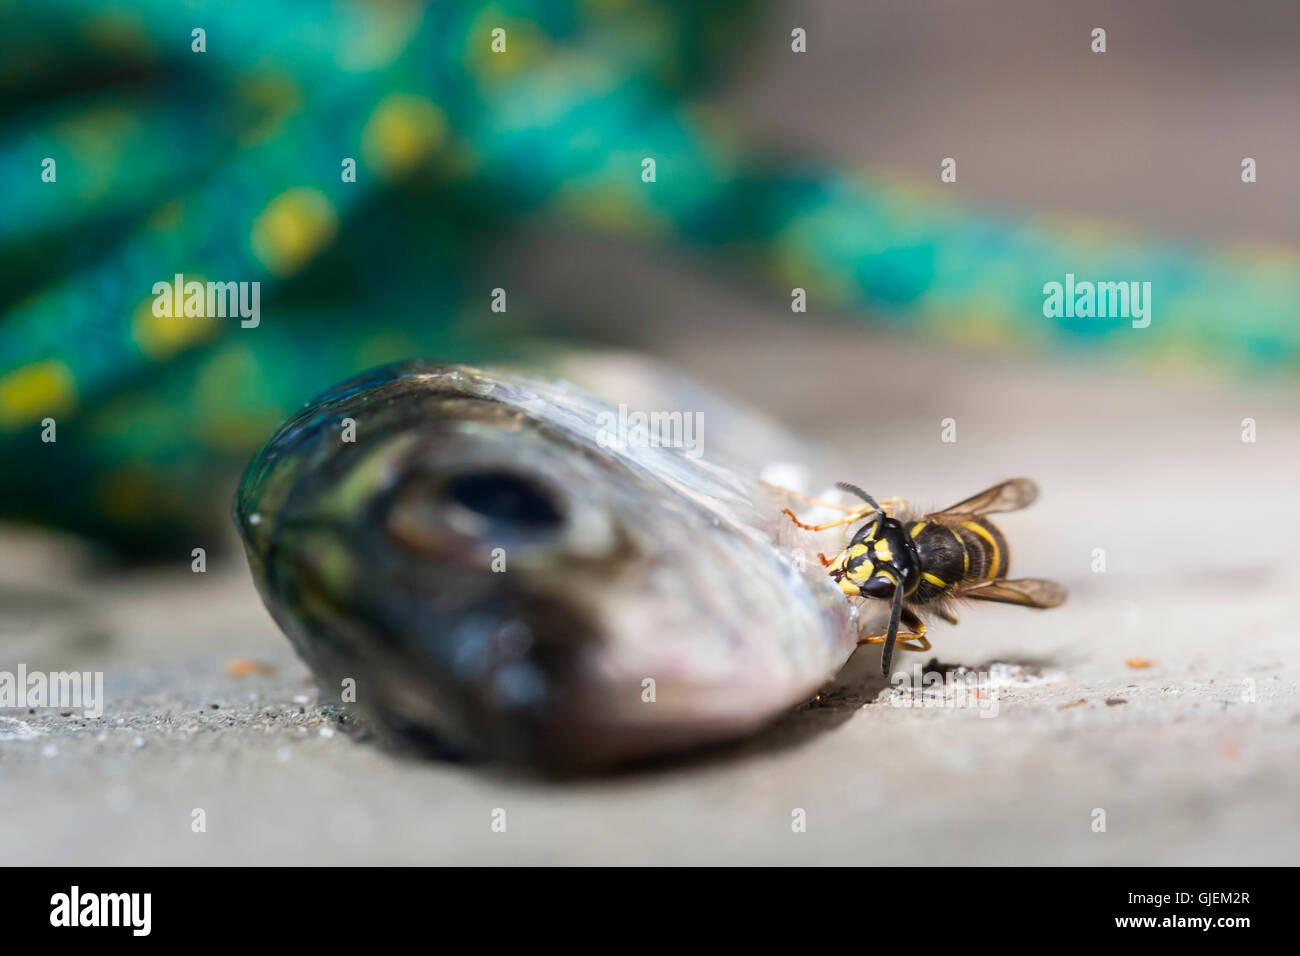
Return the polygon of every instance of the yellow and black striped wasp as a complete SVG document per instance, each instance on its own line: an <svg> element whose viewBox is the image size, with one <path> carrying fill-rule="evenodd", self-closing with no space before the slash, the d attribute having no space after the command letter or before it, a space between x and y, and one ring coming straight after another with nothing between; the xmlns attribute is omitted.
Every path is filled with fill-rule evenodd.
<svg viewBox="0 0 1300 956"><path fill-rule="evenodd" d="M1034 501L1039 490L1033 481L1019 477L999 484L943 510L920 516L907 515L906 501L888 498L884 508L862 489L844 482L836 486L862 499L866 506L848 508L793 493L798 498L848 512L843 518L821 525L803 524L788 507L784 512L797 526L810 531L821 531L867 519L835 559L819 558L846 595L891 601L891 612L886 634L861 638L858 643L883 643L882 672L888 676L900 624L908 629L901 647L922 652L930 649L925 626L915 609L931 610L954 625L958 623L950 610L955 601L965 599L1000 602L1042 609L1060 605L1068 595L1064 586L1042 579L1008 579L1009 549L1003 534L985 515L1022 509Z"/></svg>

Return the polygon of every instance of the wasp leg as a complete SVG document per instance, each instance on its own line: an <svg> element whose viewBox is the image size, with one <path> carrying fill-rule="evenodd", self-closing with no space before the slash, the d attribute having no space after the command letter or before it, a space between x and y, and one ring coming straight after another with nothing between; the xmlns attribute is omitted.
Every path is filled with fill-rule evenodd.
<svg viewBox="0 0 1300 956"><path fill-rule="evenodd" d="M857 521L870 514L875 513L873 509L860 510L856 509L841 519L820 525L809 525L800 521L789 508L782 509L782 513L789 517L794 524L802 529L812 531L821 531Z"/></svg>
<svg viewBox="0 0 1300 956"><path fill-rule="evenodd" d="M930 650L932 646L928 638L920 635L907 635L898 641L896 646L907 650L923 652ZM881 634L861 638L857 640L858 645L871 644L880 644L885 642L887 635ZM921 641L914 645L913 641Z"/></svg>
<svg viewBox="0 0 1300 956"><path fill-rule="evenodd" d="M821 506L848 513L858 510L845 505L831 502L809 496L793 490L766 482L758 482L765 487L778 492L798 499L808 503Z"/></svg>
<svg viewBox="0 0 1300 956"><path fill-rule="evenodd" d="M915 613L905 607L901 614L901 621L911 633L907 637L906 641L899 644L904 649L923 652L931 649L931 645L926 636L926 625Z"/></svg>
<svg viewBox="0 0 1300 956"><path fill-rule="evenodd" d="M901 636L896 646L906 650L922 652L931 650L931 644L926 636L926 626L917 615L908 609L904 608L901 613L901 620L911 633ZM878 644L886 642L887 634L864 637L858 640L857 644Z"/></svg>
<svg viewBox="0 0 1300 956"><path fill-rule="evenodd" d="M824 553L818 552L818 557L822 567L830 567L835 563L834 559L827 558Z"/></svg>
<svg viewBox="0 0 1300 956"><path fill-rule="evenodd" d="M860 508L852 508L843 504L832 502L806 495L791 489L760 481L761 485L772 490L798 499L807 503L840 511L848 514L860 512ZM910 509L906 499L896 496L880 499L880 503L887 513L893 514L898 511Z"/></svg>

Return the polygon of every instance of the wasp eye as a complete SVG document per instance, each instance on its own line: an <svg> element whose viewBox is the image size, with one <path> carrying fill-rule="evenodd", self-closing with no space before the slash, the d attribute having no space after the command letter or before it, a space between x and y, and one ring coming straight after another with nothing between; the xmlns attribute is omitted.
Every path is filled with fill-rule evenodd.
<svg viewBox="0 0 1300 956"><path fill-rule="evenodd" d="M875 598L891 598L896 586L894 582L886 577L874 576L861 584L861 593L867 596Z"/></svg>
<svg viewBox="0 0 1300 956"><path fill-rule="evenodd" d="M549 491L534 481L516 473L501 470L470 472L453 477L445 487L445 495L452 502L497 526L522 531L539 531L553 528L561 523L562 515Z"/></svg>

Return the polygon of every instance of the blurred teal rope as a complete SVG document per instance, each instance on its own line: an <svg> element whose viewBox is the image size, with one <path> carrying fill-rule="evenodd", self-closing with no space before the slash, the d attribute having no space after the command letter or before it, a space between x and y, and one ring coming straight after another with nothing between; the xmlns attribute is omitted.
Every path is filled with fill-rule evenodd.
<svg viewBox="0 0 1300 956"><path fill-rule="evenodd" d="M524 217L573 222L606 235L691 248L763 278L784 298L797 285L822 307L874 314L910 330L1001 349L1098 348L1141 360L1240 372L1294 371L1300 354L1300 271L1295 253L1153 247L1133 236L975 216L927 194L867 181L822 163L777 162L698 106L692 94L757 10L750 2L579 2L254 4L142 2L118 5L60 0L30 6L0 0L0 175L6 185L0 236L0 449L25 465L0 477L5 513L67 527L140 550L167 548L221 522L227 469L242 462L285 414L318 390L368 365L404 357L488 358L545 317L489 314L478 264L482 244ZM1069 274L1092 280L1150 280L1156 309L1151 327L1134 330L1128 318L1050 318L1043 315L1043 284ZM190 278L263 283L262 323L247 330L231 318L154 316L152 286L178 273ZM57 159L57 182L39 178L44 157ZM47 417L58 422L57 443L39 441ZM207 53L190 49L195 27L206 30ZM356 182L340 177L343 158L356 159ZM656 160L655 182L640 178L646 157ZM491 49L496 29L505 30L505 51Z"/></svg>

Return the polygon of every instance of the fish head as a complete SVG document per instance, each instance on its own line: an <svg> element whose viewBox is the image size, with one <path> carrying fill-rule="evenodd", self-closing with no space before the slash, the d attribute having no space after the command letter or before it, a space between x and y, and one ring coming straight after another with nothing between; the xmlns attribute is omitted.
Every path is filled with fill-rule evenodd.
<svg viewBox="0 0 1300 956"><path fill-rule="evenodd" d="M741 735L773 718L832 672L853 647L844 640L843 602L823 575L812 581L790 565L755 524L750 486L729 473L663 448L619 449L600 441L599 404L569 389L458 368L406 363L345 383L316 401L284 426L251 465L236 500L236 517L259 589L273 615L317 675L324 701L336 696L400 740L433 742L471 755L555 767L607 764Z"/></svg>

